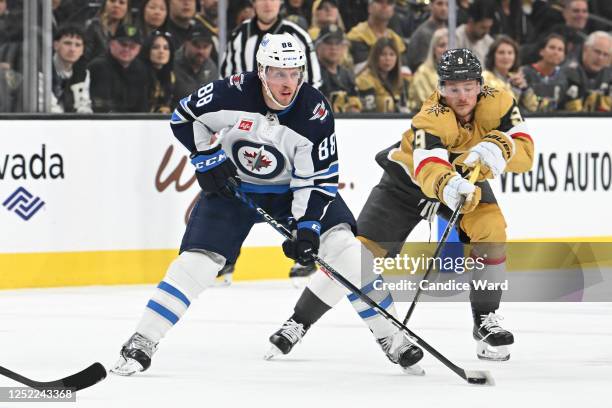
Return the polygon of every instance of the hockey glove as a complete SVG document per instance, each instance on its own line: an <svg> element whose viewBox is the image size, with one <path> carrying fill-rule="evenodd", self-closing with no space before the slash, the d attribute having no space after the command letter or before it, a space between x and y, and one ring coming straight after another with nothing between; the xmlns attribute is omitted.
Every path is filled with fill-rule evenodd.
<svg viewBox="0 0 612 408"><path fill-rule="evenodd" d="M226 154L219 144L213 148L192 154L191 161L196 169L196 178L202 190L208 193L221 193L225 195L230 194L227 185L230 178L235 178L237 175L236 167L232 161L228 159Z"/></svg>
<svg viewBox="0 0 612 408"><path fill-rule="evenodd" d="M507 162L513 157L515 148L513 139L505 133L497 130L494 130L483 137L482 141L470 149L462 164L470 168L475 166L477 163L481 163L481 172L482 178L489 179L495 178L504 172Z"/></svg>
<svg viewBox="0 0 612 408"><path fill-rule="evenodd" d="M458 175L454 175L447 183L443 190L443 201L448 207L454 211L461 203L462 197L465 197L465 201L462 208L461 213L468 213L474 210L480 201L481 196L481 192L480 188L472 184L467 180Z"/></svg>
<svg viewBox="0 0 612 408"><path fill-rule="evenodd" d="M313 255L318 253L320 242L319 236L321 227L319 222L312 221L302 221L297 224L297 228L296 237L293 239L288 239L283 242L282 246L285 256L298 262L303 265L313 262Z"/></svg>

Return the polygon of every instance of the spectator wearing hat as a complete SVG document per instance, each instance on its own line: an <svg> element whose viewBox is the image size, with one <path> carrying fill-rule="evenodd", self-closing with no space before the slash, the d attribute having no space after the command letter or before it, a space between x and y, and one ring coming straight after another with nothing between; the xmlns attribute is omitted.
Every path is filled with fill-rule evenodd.
<svg viewBox="0 0 612 408"><path fill-rule="evenodd" d="M347 42L343 31L337 26L332 24L323 28L316 43L317 56L321 65L322 85L320 89L330 103L334 112L361 112L361 103L357 93L354 75L352 72L342 66L341 63L347 48Z"/></svg>
<svg viewBox="0 0 612 408"><path fill-rule="evenodd" d="M448 18L448 0L434 0L429 3L430 11L429 18L417 28L411 36L407 51L407 55L408 65L412 72L416 72L417 68L426 60L432 36L437 29L446 27Z"/></svg>
<svg viewBox="0 0 612 408"><path fill-rule="evenodd" d="M406 47L402 39L398 34L388 27L389 22L394 14L395 0L369 0L368 11L368 19L352 28L347 37L350 42L350 50L355 66L355 73L359 74L366 66L370 52L377 40L381 38L389 38L393 40L401 58L401 65L407 65L405 60L406 56Z"/></svg>
<svg viewBox="0 0 612 408"><path fill-rule="evenodd" d="M137 57L141 49L142 39L138 27L131 25L121 25L117 29L115 34L109 42L108 52L92 61L88 67L91 77L90 95L94 112L149 112L149 72L145 64Z"/></svg>
<svg viewBox="0 0 612 408"><path fill-rule="evenodd" d="M199 28L209 32L213 43L213 48L211 54L212 61L218 62L218 50L219 46L218 41L218 36L219 32L218 25L218 0L200 0L200 13L196 14L195 19L201 26Z"/></svg>
<svg viewBox="0 0 612 408"><path fill-rule="evenodd" d="M218 78L219 77L217 66L211 58L213 43L210 32L200 29L194 28L184 45L177 51L174 66L174 70L176 77L175 96L174 105L182 98L189 95L195 89Z"/></svg>
<svg viewBox="0 0 612 408"><path fill-rule="evenodd" d="M312 8L312 22L308 32L314 42L316 41L322 28L329 25L334 24L340 28L345 33L345 28L339 12L338 5L336 0L314 0Z"/></svg>
<svg viewBox="0 0 612 408"><path fill-rule="evenodd" d="M58 28L54 36L53 46L54 52L52 63L52 79L51 112L56 113L70 112L85 113L92 113L90 94L90 75L82 58L84 51L84 34L80 27L73 25L66 25Z"/></svg>
<svg viewBox="0 0 612 408"><path fill-rule="evenodd" d="M176 76L173 70L174 54L174 49L170 33L159 31L153 31L147 38L142 47L141 56L146 65L148 66L151 74L150 82L149 105L150 112L169 113L173 110L173 103L175 99Z"/></svg>
<svg viewBox="0 0 612 408"><path fill-rule="evenodd" d="M86 46L84 56L85 61L89 62L98 56L104 54L108 47L109 39L114 36L119 26L123 24L131 24L130 7L130 0L104 0L97 15L85 23L85 42Z"/></svg>

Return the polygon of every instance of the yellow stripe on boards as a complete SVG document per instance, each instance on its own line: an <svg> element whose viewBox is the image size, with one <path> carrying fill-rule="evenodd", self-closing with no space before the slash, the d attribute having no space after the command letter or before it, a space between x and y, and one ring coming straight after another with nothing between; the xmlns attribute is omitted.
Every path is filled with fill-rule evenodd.
<svg viewBox="0 0 612 408"><path fill-rule="evenodd" d="M138 250L36 253L22 253L0 254L0 289L32 288L70 286L129 284L156 283L163 278L169 264L177 256L178 251L173 249L165 250ZM280 247L253 247L242 249L233 280L286 279L292 262L284 256Z"/></svg>

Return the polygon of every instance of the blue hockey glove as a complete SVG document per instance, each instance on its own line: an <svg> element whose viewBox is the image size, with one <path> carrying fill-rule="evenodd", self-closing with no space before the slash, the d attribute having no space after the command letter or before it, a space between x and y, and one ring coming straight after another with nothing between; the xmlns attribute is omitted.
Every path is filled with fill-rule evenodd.
<svg viewBox="0 0 612 408"><path fill-rule="evenodd" d="M200 186L204 192L211 193L218 193L227 194L227 186L229 179L237 177L237 172L236 167L232 161L228 159L226 154L219 144L213 148L192 154L191 161L196 169L196 177Z"/></svg>
<svg viewBox="0 0 612 408"><path fill-rule="evenodd" d="M283 251L286 256L298 262L303 265L313 262L313 255L317 254L319 249L320 241L319 237L321 228L320 223L315 221L302 221L297 223L297 229L296 238L285 240L282 245Z"/></svg>

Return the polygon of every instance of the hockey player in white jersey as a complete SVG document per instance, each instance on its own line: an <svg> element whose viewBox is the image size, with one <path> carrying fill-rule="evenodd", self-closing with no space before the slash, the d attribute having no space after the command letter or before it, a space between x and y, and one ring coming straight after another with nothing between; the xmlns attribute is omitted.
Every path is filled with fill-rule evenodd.
<svg viewBox="0 0 612 408"><path fill-rule="evenodd" d="M238 188L279 221L293 226L295 239L283 243L284 254L299 261L312 261L312 253L317 253L354 284L362 288L385 309L395 314L394 304L388 291L371 290L377 276L372 273L373 258L355 237L355 219L338 193L338 162L333 113L323 95L310 85L303 83L305 59L304 51L289 34L267 35L263 39L257 53L258 70L233 76L207 84L182 100L172 115L171 124L174 135L190 152L202 193L191 214L180 248L180 254L171 264L148 303L135 332L121 348L119 361L111 371L121 375L130 375L148 369L159 342L180 319L199 294L213 283L218 272L226 262L234 262L242 244L254 223L262 221L254 210L232 196L227 181L238 182ZM287 353L319 317L346 295L374 335L388 358L408 372L422 373L416 364L423 356L422 350L413 344L388 321L320 271L313 278L296 304L294 315L271 338L274 351Z"/></svg>

